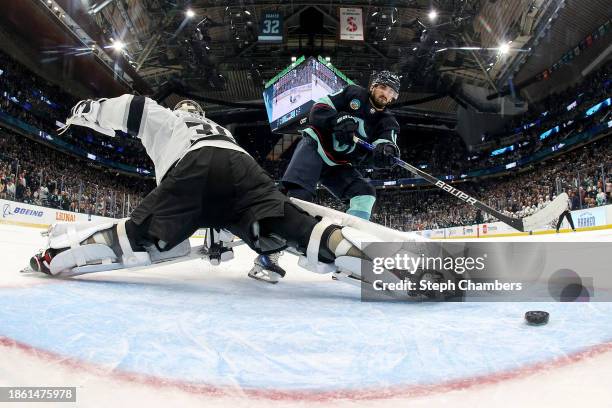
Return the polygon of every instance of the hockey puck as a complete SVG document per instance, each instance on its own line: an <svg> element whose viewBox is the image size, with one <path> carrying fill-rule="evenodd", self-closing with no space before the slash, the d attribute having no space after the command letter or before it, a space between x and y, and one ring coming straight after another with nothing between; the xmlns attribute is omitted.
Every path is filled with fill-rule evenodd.
<svg viewBox="0 0 612 408"><path fill-rule="evenodd" d="M544 311L529 311L525 313L525 319L529 325L544 325L548 323L549 319L549 313Z"/></svg>

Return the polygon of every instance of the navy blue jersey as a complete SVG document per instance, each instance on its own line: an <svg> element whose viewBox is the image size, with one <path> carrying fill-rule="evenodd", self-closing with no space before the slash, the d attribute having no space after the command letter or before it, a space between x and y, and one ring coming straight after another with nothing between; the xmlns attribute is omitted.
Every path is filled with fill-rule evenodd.
<svg viewBox="0 0 612 408"><path fill-rule="evenodd" d="M318 144L318 152L326 164L331 165L351 164L360 162L369 157L368 152L357 146L338 145L333 134L333 126L338 113L347 113L355 117L359 121L358 137L375 145L382 143L392 143L396 145L399 132L399 125L389 108L381 111L375 109L370 101L368 90L356 85L349 85L340 91L317 100L309 114L309 126L304 130L305 134L313 138Z"/></svg>

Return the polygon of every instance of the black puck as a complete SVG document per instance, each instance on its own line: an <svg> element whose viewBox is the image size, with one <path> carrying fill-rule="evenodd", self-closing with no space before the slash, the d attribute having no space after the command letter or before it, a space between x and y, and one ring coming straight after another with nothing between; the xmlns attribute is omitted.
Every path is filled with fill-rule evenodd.
<svg viewBox="0 0 612 408"><path fill-rule="evenodd" d="M525 319L529 325L543 325L548 323L549 319L549 313L544 311L529 311L525 313Z"/></svg>

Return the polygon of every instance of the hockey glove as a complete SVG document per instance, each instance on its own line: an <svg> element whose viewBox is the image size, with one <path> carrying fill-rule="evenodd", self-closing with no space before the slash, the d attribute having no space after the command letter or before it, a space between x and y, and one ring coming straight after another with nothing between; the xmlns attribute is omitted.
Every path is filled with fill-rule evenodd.
<svg viewBox="0 0 612 408"><path fill-rule="evenodd" d="M348 113L340 112L337 116L334 122L333 129L333 133L335 138L339 145L348 145L350 146L354 143L353 138L359 127L358 119Z"/></svg>
<svg viewBox="0 0 612 408"><path fill-rule="evenodd" d="M381 143L377 145L373 151L373 166L379 169L388 168L392 167L395 163L395 157L399 157L400 153L398 148L395 144L388 142L390 143Z"/></svg>
<svg viewBox="0 0 612 408"><path fill-rule="evenodd" d="M98 122L98 117L102 102L106 100L105 97L104 99L96 100L89 99L78 102L71 110L71 115L67 120L65 125L58 129L58 134L64 133L72 125L83 126L88 127L100 133L113 137L115 136L114 130L101 127Z"/></svg>

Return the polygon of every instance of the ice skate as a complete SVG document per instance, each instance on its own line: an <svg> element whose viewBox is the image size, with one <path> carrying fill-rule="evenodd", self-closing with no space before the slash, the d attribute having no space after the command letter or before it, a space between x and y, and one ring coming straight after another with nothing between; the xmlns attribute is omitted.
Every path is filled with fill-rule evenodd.
<svg viewBox="0 0 612 408"><path fill-rule="evenodd" d="M279 259L283 252L278 252L267 255L258 255L254 261L254 265L248 274L249 277L272 284L276 284L281 278L285 276L286 272L278 263Z"/></svg>

